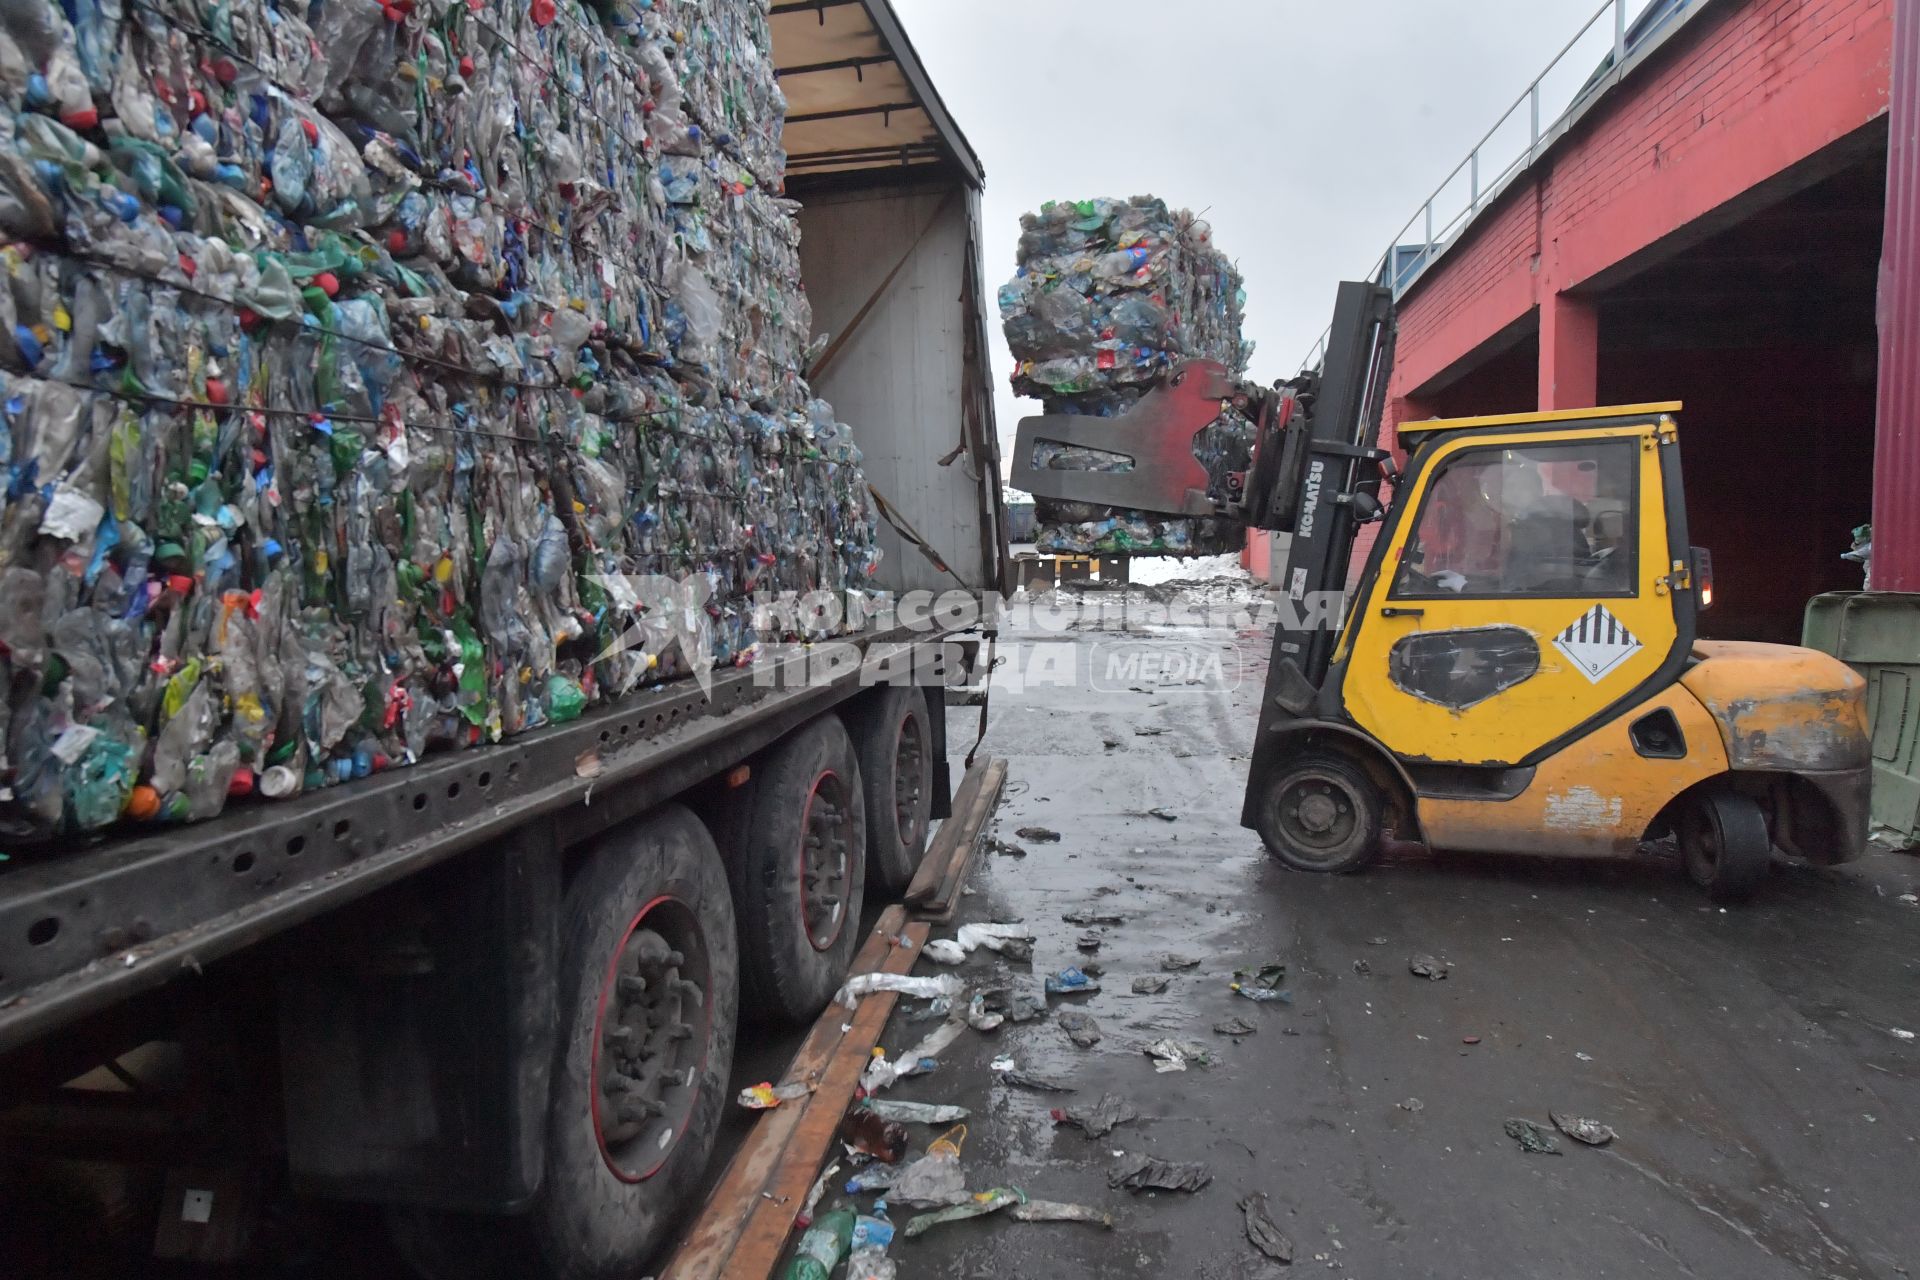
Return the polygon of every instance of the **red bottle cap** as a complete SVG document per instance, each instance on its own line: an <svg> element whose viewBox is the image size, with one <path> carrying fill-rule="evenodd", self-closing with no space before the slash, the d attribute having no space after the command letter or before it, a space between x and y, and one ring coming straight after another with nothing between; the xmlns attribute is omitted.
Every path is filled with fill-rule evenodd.
<svg viewBox="0 0 1920 1280"><path fill-rule="evenodd" d="M62 113L61 122L73 130L84 130L93 128L99 122L99 112L90 105L84 108Z"/></svg>
<svg viewBox="0 0 1920 1280"><path fill-rule="evenodd" d="M557 8L555 0L532 0L529 11L530 16L537 26L544 27L551 24L557 15Z"/></svg>
<svg viewBox="0 0 1920 1280"><path fill-rule="evenodd" d="M251 768L243 765L236 768L229 783L228 792L229 796L247 796L255 790L255 775Z"/></svg>
<svg viewBox="0 0 1920 1280"><path fill-rule="evenodd" d="M316 123L309 119L302 119L301 124L309 145L317 145L319 134Z"/></svg>
<svg viewBox="0 0 1920 1280"><path fill-rule="evenodd" d="M223 379L209 377L206 382L206 394L208 401L213 404L223 406L228 403L228 391Z"/></svg>
<svg viewBox="0 0 1920 1280"><path fill-rule="evenodd" d="M472 56L462 56L459 61L458 66L460 74L464 77L471 77L475 70L475 64Z"/></svg>
<svg viewBox="0 0 1920 1280"><path fill-rule="evenodd" d="M390 231L387 236L387 244L391 253L401 253L407 248L408 240L405 231L397 228Z"/></svg>
<svg viewBox="0 0 1920 1280"><path fill-rule="evenodd" d="M332 272L321 272L313 277L313 284L320 289L330 298L337 296L340 286L338 279Z"/></svg>

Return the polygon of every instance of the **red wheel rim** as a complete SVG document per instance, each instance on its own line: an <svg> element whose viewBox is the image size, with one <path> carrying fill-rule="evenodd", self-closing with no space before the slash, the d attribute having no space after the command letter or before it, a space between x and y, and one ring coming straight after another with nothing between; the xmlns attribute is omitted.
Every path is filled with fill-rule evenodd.
<svg viewBox="0 0 1920 1280"><path fill-rule="evenodd" d="M703 932L692 907L677 898L665 894L649 901L633 917L608 962L597 1004L589 1069L590 1112L596 1141L609 1170L623 1182L640 1182L659 1172L683 1136L699 1098L710 1036L709 960Z"/></svg>

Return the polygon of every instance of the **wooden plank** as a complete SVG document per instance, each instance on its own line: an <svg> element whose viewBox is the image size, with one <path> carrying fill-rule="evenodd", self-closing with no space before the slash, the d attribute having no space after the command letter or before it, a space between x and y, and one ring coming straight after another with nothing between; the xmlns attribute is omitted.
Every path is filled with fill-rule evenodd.
<svg viewBox="0 0 1920 1280"><path fill-rule="evenodd" d="M725 1269L726 1280L763 1280L773 1272L792 1232L794 1220L833 1145L873 1048L878 1043L897 998L893 993L876 993L862 998L842 1045L788 1143L775 1172L758 1199ZM896 949L884 971L905 973L917 958L931 928L926 923L913 923L903 930L913 945ZM829 1008L826 1016L846 1016L845 1008Z"/></svg>
<svg viewBox="0 0 1920 1280"><path fill-rule="evenodd" d="M935 892L925 899L909 901L917 918L946 923L957 910L965 880L988 822L998 804L1008 771L1007 761L994 757L968 772L968 782L978 783L970 790L964 782L952 816L942 827L941 836L947 837L946 864Z"/></svg>
<svg viewBox="0 0 1920 1280"><path fill-rule="evenodd" d="M767 1202L763 1199L806 1115L818 1104L831 1113L835 1129L849 1102L851 1089L835 1101L829 1094L827 1080L832 1068L846 1059L854 1063L853 1077L856 1083L896 998L889 993L866 997L852 1018L842 1005L830 1005L819 1018L781 1079L781 1083L803 1080L816 1083L816 1093L763 1113L743 1142L662 1274L662 1280L716 1280L741 1274L731 1263L751 1214ZM857 956L848 973L909 972L929 929L907 925L905 908L896 904L885 909ZM861 1017L868 1005L880 1006L880 1024L863 1040ZM891 940L905 931L913 945L896 948ZM798 1207L797 1200L787 1211L789 1220Z"/></svg>
<svg viewBox="0 0 1920 1280"><path fill-rule="evenodd" d="M944 881L960 832L960 820L969 810L978 794L984 771L982 766L977 765L967 771L953 800L950 816L933 835L903 899L910 906L916 906L936 898Z"/></svg>

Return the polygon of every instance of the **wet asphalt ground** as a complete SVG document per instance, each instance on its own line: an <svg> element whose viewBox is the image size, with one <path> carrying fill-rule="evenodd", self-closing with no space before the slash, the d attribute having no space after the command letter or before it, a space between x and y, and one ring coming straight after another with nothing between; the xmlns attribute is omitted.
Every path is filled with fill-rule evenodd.
<svg viewBox="0 0 1920 1280"><path fill-rule="evenodd" d="M1014 635L1004 681L1032 673L1031 646L1046 648L1045 680L996 693L985 749L1011 763L996 832L1028 855L982 854L958 921L1025 921L1040 937L1030 967L979 950L958 972L971 986L1038 991L1044 974L1089 959L1105 969L1099 994L1048 1001L1092 1014L1103 1036L1093 1048L1075 1048L1053 1018L960 1038L933 1073L899 1082L887 1096L971 1107L963 1158L971 1190L1015 1185L1033 1197L1097 1205L1121 1216L1116 1228L1017 1222L1003 1215L941 1226L891 1249L902 1277L1234 1277L1284 1274L1246 1241L1238 1200L1262 1192L1301 1269L1374 1277L1898 1277L1920 1269L1920 1045L1893 1032L1920 1029L1920 910L1897 897L1919 877L1920 861L1883 856L1877 880L1781 865L1754 904L1712 908L1669 861L1593 864L1431 855L1407 846L1362 875L1323 878L1283 870L1237 822L1268 640L1256 629L1177 625L1153 630L1152 643L1223 655L1222 679L1100 688L1109 653L1142 638L1087 626ZM1213 1181L1194 1194L1110 1190L1106 1175L1123 1151L1207 1164ZM1550 1110L1595 1118L1619 1131L1611 1146L1530 1155L1502 1131L1510 1116L1548 1125ZM1051 1121L1048 1110L1106 1093L1123 1095L1142 1115L1097 1141ZM1279 961L1292 1002L1255 1004L1231 992L1233 970ZM1204 1044L1214 1065L1158 1075L1142 1046L1167 1035ZM1077 1088L1063 1097L1011 1087L988 1067L998 1054ZM896 1053L929 1030L903 1001L883 1044ZM1444 981L1413 976L1407 961L1424 953L1449 965ZM1060 917L1083 909L1122 918L1088 930ZM1164 994L1132 995L1132 978L1168 976ZM1238 1039L1211 1030L1236 1015L1258 1028ZM1191 971L1162 973L1169 952L1201 960ZM1014 834L1024 826L1059 831L1052 844ZM912 1125L916 1154L935 1131ZM1100 938L1091 956L1075 945L1089 931Z"/></svg>

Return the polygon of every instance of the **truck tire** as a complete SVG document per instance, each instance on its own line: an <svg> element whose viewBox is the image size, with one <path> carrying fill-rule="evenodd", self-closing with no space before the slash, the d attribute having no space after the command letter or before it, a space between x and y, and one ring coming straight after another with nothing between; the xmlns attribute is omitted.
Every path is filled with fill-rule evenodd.
<svg viewBox="0 0 1920 1280"><path fill-rule="evenodd" d="M817 718L775 745L757 761L728 832L733 845L727 863L734 876L740 939L742 1007L747 1014L765 1022L795 1024L811 1021L824 1008L843 979L857 942L866 871L866 828L863 790L854 745L837 714Z"/></svg>
<svg viewBox="0 0 1920 1280"><path fill-rule="evenodd" d="M1383 808L1379 790L1360 768L1335 755L1321 753L1302 756L1277 773L1262 799L1257 815L1258 831L1270 852L1284 864L1298 870L1326 873L1342 873L1357 870L1373 859L1380 847L1383 825Z"/></svg>
<svg viewBox="0 0 1920 1280"><path fill-rule="evenodd" d="M933 800L933 769L931 721L925 696L918 687L891 686L880 689L851 719L849 729L853 737L863 785L867 828L867 887L892 901L905 892L926 850Z"/></svg>
<svg viewBox="0 0 1920 1280"><path fill-rule="evenodd" d="M731 895L718 851L705 826L682 805L670 804L606 835L585 856L565 894L560 923L559 1009L542 1185L527 1213L512 1216L460 1213L396 1206L387 1213L393 1239L403 1259L426 1280L611 1280L635 1276L696 1202L719 1127L735 1044L739 960Z"/></svg>
<svg viewBox="0 0 1920 1280"><path fill-rule="evenodd" d="M532 1221L547 1268L558 1280L608 1280L636 1275L671 1226L682 1220L699 1193L722 1113L735 1044L738 963L734 915L723 865L707 829L683 806L670 805L608 836L592 851L567 890L561 931L560 1036L551 1093L545 1180Z"/></svg>
<svg viewBox="0 0 1920 1280"><path fill-rule="evenodd" d="M1742 901L1755 891L1767 875L1771 860L1771 841L1763 811L1753 799L1734 790L1714 788L1698 793L1681 813L1677 832L1685 870L1694 882L1707 890L1709 898L1718 904Z"/></svg>

